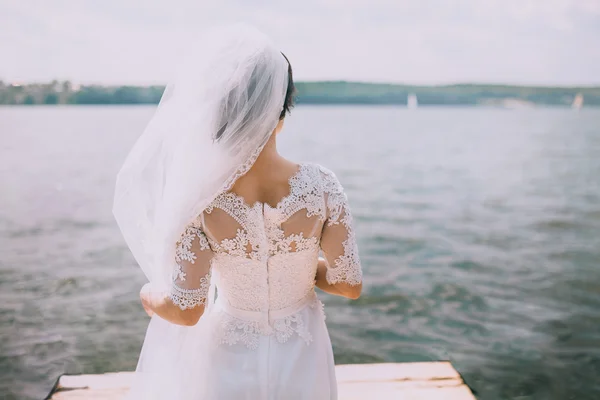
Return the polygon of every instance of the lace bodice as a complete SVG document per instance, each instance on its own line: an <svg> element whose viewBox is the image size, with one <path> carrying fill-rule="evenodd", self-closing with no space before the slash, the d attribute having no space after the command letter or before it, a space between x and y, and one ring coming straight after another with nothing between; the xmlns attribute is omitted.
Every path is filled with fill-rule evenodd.
<svg viewBox="0 0 600 400"><path fill-rule="evenodd" d="M330 284L343 282L353 285L361 283L362 277L352 220L346 196L342 187L333 173L318 165L302 164L289 181L290 193L274 207L258 202L250 206L237 194L230 192L220 194L193 223L188 226L177 245L172 289L170 295L173 302L183 309L205 304L211 276L217 287L220 301L235 309L251 312L260 312L266 315L291 308L313 293L319 254L321 250L328 262L327 279ZM291 317L286 321L270 321L255 329L248 325L243 328L267 333L277 331L277 326L288 328L302 324ZM240 325L235 320L233 326Z"/></svg>

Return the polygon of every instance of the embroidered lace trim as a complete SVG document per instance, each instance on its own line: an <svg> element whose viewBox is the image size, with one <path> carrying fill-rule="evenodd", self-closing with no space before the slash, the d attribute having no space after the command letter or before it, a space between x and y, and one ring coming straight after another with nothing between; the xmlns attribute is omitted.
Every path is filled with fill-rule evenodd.
<svg viewBox="0 0 600 400"><path fill-rule="evenodd" d="M336 225L341 223L347 231L347 239L342 243L344 252L335 261L335 266L331 266L327 269L326 276L328 283L333 284L344 282L350 285L359 285L362 281L362 273L352 218L347 199L342 187L333 173L322 167L321 170L327 178L324 181L324 192L328 194L327 204L328 212L328 226Z"/></svg>
<svg viewBox="0 0 600 400"><path fill-rule="evenodd" d="M241 228L237 230L236 237L228 239L223 239L220 243L210 240L210 244L217 253L224 252L232 256L247 257L261 262L273 255L292 252L292 244L295 244L295 251L308 250L318 245L318 237L304 238L302 233L285 236L279 225L301 209L306 209L307 217L318 215L324 220L325 214L322 193L319 186L315 184L315 178L308 175L311 170L307 164L301 164L297 173L289 179L290 193L279 202L274 208L282 212L274 214L277 220L268 221L267 228L267 239L266 247L261 243L263 224L262 203L256 203L251 206L246 203L243 198L232 192L221 193L205 210L209 215L216 208L223 210L240 224Z"/></svg>
<svg viewBox="0 0 600 400"><path fill-rule="evenodd" d="M202 305L206 305L207 296L209 291L211 274L209 273L200 279L200 287L196 289L183 289L173 282L169 296L173 303L178 306L181 310L190 309Z"/></svg>
<svg viewBox="0 0 600 400"><path fill-rule="evenodd" d="M271 326L264 326L256 321L250 321L237 318L226 313L221 314L216 337L219 344L232 346L239 343L252 350L256 350L258 348L260 336L268 336L273 335L278 343L285 343L291 338L296 335L308 345L312 342L313 338L301 315L301 311L291 315L275 320ZM324 307L321 301L316 298L309 305L310 308L318 307L319 313L325 320Z"/></svg>
<svg viewBox="0 0 600 400"><path fill-rule="evenodd" d="M173 272L171 289L168 297L173 301L173 303L183 310L195 307L201 305L205 305L210 285L211 271L200 279L199 288L189 289L184 289L177 285L176 281L186 282L186 273L180 262L185 261L195 264L196 256L191 250L194 239L198 238L201 252L210 249L208 240L200 228L195 226L188 226L178 242L175 253L176 264Z"/></svg>
<svg viewBox="0 0 600 400"><path fill-rule="evenodd" d="M208 240L206 236L199 227L193 226L188 226L177 244L175 252L175 258L179 268L179 272L180 274L181 267L180 262L187 261L193 264L196 259L196 255L191 251L193 239L197 237L199 241L201 251L208 250L210 249ZM181 280L185 280L185 274Z"/></svg>

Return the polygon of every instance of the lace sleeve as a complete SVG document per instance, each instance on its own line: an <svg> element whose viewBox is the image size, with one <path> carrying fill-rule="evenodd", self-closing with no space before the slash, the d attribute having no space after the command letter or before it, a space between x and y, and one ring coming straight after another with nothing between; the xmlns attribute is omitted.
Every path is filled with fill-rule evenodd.
<svg viewBox="0 0 600 400"><path fill-rule="evenodd" d="M362 283L362 273L352 219L346 195L341 185L333 173L322 168L327 210L327 216L321 239L321 247L328 264L326 279L329 284L344 283L355 285Z"/></svg>
<svg viewBox="0 0 600 400"><path fill-rule="evenodd" d="M169 296L173 303L183 310L206 304L207 295L209 290L211 273L211 261L213 254L206 236L199 226L190 225L188 226L177 244L175 258L176 263L174 268L172 284Z"/></svg>

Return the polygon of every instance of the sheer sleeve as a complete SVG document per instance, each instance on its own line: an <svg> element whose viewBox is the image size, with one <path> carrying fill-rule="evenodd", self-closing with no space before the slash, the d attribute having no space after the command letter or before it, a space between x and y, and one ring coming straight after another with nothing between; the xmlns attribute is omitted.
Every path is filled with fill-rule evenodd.
<svg viewBox="0 0 600 400"><path fill-rule="evenodd" d="M362 273L352 218L346 194L341 185L333 173L322 168L327 216L321 238L321 248L328 263L326 279L329 284L346 283L353 286L362 283Z"/></svg>
<svg viewBox="0 0 600 400"><path fill-rule="evenodd" d="M173 303L183 310L206 304L207 297L210 285L212 252L207 237L200 227L193 224L187 227L176 247L175 264L169 297Z"/></svg>

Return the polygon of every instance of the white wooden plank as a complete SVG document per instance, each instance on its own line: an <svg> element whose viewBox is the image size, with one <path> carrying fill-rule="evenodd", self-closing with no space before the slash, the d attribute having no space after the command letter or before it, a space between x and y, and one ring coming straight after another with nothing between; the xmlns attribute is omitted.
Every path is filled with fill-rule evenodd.
<svg viewBox="0 0 600 400"><path fill-rule="evenodd" d="M458 373L449 362L426 362L422 363L405 363L342 365L336 366L336 373L338 380L339 400L362 400L371 399L386 400L391 399L414 400L475 400L475 398ZM58 390L50 399L54 400L123 400L134 376L134 372L120 372L95 375L89 375L63 376L59 379Z"/></svg>
<svg viewBox="0 0 600 400"><path fill-rule="evenodd" d="M116 373L111 373L92 375L64 375L60 377L58 387L65 389L85 388L93 390L125 388L129 388L133 380L134 372L118 372Z"/></svg>
<svg viewBox="0 0 600 400"><path fill-rule="evenodd" d="M123 400L128 390L129 389L123 388L116 389L109 389L89 390L81 389L83 390L64 391L58 392L53 395L51 399L54 400Z"/></svg>
<svg viewBox="0 0 600 400"><path fill-rule="evenodd" d="M375 384L351 385L339 385L338 390L339 400L369 400L371 399L384 400L476 400L469 389L466 385L451 386L445 387L428 387L412 388L408 389L400 384L392 382L379 382Z"/></svg>
<svg viewBox="0 0 600 400"><path fill-rule="evenodd" d="M410 380L388 381L368 381L346 382L338 383L338 386L351 387L358 387L367 386L374 387L380 385L391 385L399 390L408 390L421 388L452 387L463 385L463 381L459 379L443 379L439 380Z"/></svg>
<svg viewBox="0 0 600 400"><path fill-rule="evenodd" d="M458 373L449 362L422 362L420 363L397 363L375 364L358 364L342 365L336 366L336 376L339 383L351 381L369 381L373 382L401 380L427 380L450 379L461 379Z"/></svg>

